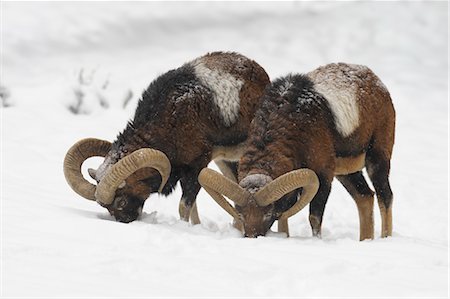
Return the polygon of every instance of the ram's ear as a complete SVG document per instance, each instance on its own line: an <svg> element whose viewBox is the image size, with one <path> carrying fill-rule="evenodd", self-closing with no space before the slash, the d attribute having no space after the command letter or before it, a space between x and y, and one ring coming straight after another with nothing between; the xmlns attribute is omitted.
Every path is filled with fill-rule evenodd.
<svg viewBox="0 0 450 299"><path fill-rule="evenodd" d="M95 169L89 168L88 171L89 176L93 179L97 181L96 174L97 171Z"/></svg>
<svg viewBox="0 0 450 299"><path fill-rule="evenodd" d="M138 180L143 180L152 177L156 175L159 175L159 172L153 168L149 167L145 167L145 168L138 169L134 174L133 172L133 179Z"/></svg>

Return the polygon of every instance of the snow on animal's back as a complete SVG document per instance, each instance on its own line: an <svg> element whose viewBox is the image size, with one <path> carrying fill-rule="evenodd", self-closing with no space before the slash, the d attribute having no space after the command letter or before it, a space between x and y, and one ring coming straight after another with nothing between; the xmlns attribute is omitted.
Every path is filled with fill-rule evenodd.
<svg viewBox="0 0 450 299"><path fill-rule="evenodd" d="M369 72L371 73L370 69L365 66L352 64L338 63L335 63L322 66L307 74L314 84L314 88L325 97L330 106L338 132L346 137L352 134L359 124L359 112L358 99L357 95L360 87L365 85L360 83L366 77Z"/></svg>

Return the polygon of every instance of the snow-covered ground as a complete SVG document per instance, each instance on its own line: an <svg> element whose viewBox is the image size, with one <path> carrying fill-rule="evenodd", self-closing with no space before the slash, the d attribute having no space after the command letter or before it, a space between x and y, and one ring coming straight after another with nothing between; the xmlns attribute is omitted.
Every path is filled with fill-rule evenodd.
<svg viewBox="0 0 450 299"><path fill-rule="evenodd" d="M448 287L448 6L447 2L245 2L170 2L22 3L2 2L2 69L1 86L9 91L9 107L1 109L1 297L121 297L347 297L367 298L390 297L448 297ZM63 177L62 162L67 149L80 138L94 137L112 140L131 118L141 91L158 75L204 53L216 50L239 51L263 65L272 78L291 72L306 72L326 63L340 61L369 65L390 90L397 112L397 127L391 178L394 195L394 237L380 240L380 217L376 210L376 240L360 242L357 209L349 195L335 182L325 213L322 240L312 238L305 209L290 220L291 238L274 233L258 239L246 239L230 226L231 218L202 191L198 203L202 224L193 226L178 220L179 187L168 199L154 194L147 201L142 219L129 224L116 223L100 205L81 198L70 189ZM76 105L76 94L84 93L83 115L73 115L67 107ZM85 167L97 165L100 159L90 159ZM108 110L101 107L100 99L109 104Z"/></svg>

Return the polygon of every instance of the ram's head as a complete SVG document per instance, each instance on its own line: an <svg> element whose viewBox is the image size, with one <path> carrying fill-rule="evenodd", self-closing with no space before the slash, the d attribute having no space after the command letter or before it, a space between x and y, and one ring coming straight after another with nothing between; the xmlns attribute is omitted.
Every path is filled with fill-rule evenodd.
<svg viewBox="0 0 450 299"><path fill-rule="evenodd" d="M254 237L265 235L276 219L283 223L281 231L288 233L287 223L287 219L298 212L311 202L315 195L319 186L319 182L315 173L309 169L300 169L289 172L273 180L270 176L258 174L253 174L246 177L238 184L217 172L210 169L206 168L201 171L199 177L199 181L202 186L220 206L226 210L234 219L237 226L242 227L245 237ZM297 200L296 193L291 194L294 190L302 188L301 197ZM225 196L235 203L235 208L223 197Z"/></svg>
<svg viewBox="0 0 450 299"><path fill-rule="evenodd" d="M139 149L120 159L114 158L111 154L111 142L90 138L81 140L71 147L64 158L64 175L69 185L76 193L89 200L97 201L101 206L105 207L116 220L127 223L135 220L140 216L145 199L153 192L161 192L169 177L171 170L170 162L165 154L157 150L148 148ZM104 163L96 170L89 169L89 174L97 181L97 185L92 184L85 179L81 172L81 167L84 161L93 156L107 156Z"/></svg>

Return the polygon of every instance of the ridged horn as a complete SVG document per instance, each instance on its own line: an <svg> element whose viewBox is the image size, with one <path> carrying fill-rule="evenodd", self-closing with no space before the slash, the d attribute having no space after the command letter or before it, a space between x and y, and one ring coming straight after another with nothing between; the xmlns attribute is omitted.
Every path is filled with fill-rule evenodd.
<svg viewBox="0 0 450 299"><path fill-rule="evenodd" d="M248 191L244 189L235 182L231 180L223 175L211 169L205 168L199 174L198 180L201 185L210 196L224 209L232 216L236 219L239 219L238 214L234 207L232 207L229 203L223 196L224 195L228 198L233 201L238 205L243 206L251 195Z"/></svg>
<svg viewBox="0 0 450 299"><path fill-rule="evenodd" d="M95 197L97 201L106 204L111 204L114 199L115 192L125 179L138 170L142 168L149 167L156 169L160 173L162 180L160 187L158 191L161 192L169 177L171 170L171 165L169 160L163 152L154 149L144 148L135 151L129 155L121 159L110 168L99 183L95 192Z"/></svg>
<svg viewBox="0 0 450 299"><path fill-rule="evenodd" d="M305 168L292 171L279 177L265 186L254 195L256 201L259 206L266 206L278 200L287 193L299 188L303 188L303 190L300 199L287 211L282 214L282 218L288 218L301 210L313 199L319 187L319 181L314 171Z"/></svg>
<svg viewBox="0 0 450 299"><path fill-rule="evenodd" d="M95 200L95 194L96 186L87 181L83 176L81 171L81 167L84 161L90 157L99 156L105 157L111 148L111 143L108 141L92 138L87 138L81 140L76 143L69 149L64 158L63 169L66 180L70 187L79 195L89 200Z"/></svg>

